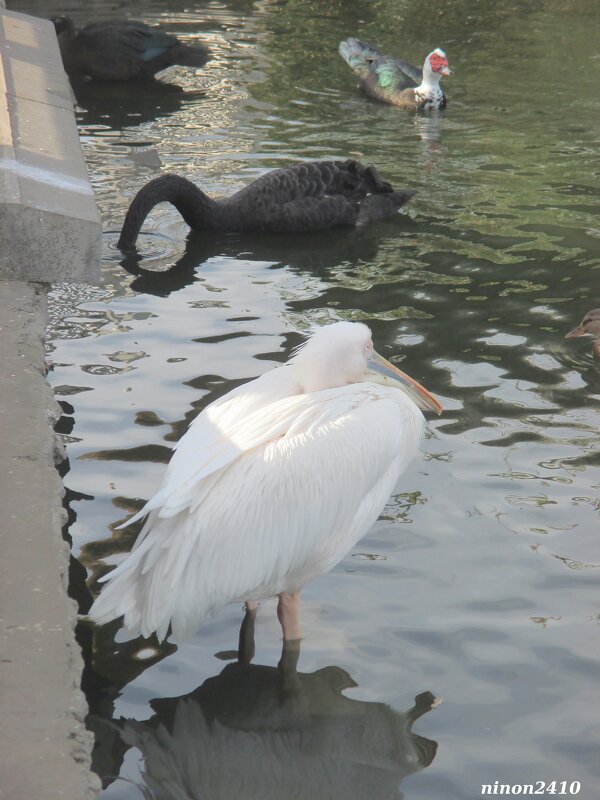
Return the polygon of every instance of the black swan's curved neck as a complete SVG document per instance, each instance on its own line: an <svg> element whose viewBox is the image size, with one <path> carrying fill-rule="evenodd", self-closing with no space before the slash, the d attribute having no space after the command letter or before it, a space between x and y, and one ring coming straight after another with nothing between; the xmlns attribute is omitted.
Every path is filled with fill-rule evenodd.
<svg viewBox="0 0 600 800"><path fill-rule="evenodd" d="M197 230L210 230L218 227L218 219L219 203L210 198L195 185L183 177L172 174L166 174L151 181L140 189L128 209L118 243L119 250L128 250L134 248L141 227L149 212L160 202L169 202L174 205L190 227Z"/></svg>

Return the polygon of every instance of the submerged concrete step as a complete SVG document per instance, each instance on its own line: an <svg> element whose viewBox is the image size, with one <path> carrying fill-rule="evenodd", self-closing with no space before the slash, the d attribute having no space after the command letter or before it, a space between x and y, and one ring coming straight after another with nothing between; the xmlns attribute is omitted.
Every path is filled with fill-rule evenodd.
<svg viewBox="0 0 600 800"><path fill-rule="evenodd" d="M0 278L39 281L97 281L99 277L101 238L101 223L84 161L74 116L71 88L63 67L53 25L48 21L9 11L0 11Z"/></svg>

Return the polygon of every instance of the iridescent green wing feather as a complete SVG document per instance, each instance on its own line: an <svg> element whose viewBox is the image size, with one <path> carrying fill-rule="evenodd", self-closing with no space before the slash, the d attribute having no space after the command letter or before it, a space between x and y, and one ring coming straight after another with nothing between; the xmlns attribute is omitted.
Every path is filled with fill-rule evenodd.
<svg viewBox="0 0 600 800"><path fill-rule="evenodd" d="M409 88L413 88L419 85L422 78L422 74L421 70L403 61L384 56L374 61L370 65L370 69L377 77L378 86L385 91L390 91L399 92Z"/></svg>

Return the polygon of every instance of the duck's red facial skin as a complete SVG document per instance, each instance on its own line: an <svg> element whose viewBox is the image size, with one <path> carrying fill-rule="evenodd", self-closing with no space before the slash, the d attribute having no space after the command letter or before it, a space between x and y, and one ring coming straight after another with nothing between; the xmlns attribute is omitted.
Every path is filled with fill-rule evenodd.
<svg viewBox="0 0 600 800"><path fill-rule="evenodd" d="M439 73L443 75L450 75L451 73L447 57L434 52L429 56L429 62L433 71Z"/></svg>

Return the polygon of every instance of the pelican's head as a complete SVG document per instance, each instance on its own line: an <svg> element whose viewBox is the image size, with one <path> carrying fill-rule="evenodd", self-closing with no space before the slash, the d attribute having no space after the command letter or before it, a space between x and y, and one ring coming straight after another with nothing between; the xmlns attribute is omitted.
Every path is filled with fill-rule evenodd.
<svg viewBox="0 0 600 800"><path fill-rule="evenodd" d="M423 74L424 78L436 79L439 80L443 76L448 76L452 75L452 71L449 66L448 59L445 52L439 48L437 48L426 57L423 68Z"/></svg>
<svg viewBox="0 0 600 800"><path fill-rule="evenodd" d="M373 382L400 389L408 395L419 408L435 411L439 415L442 410L440 403L421 385L378 354L374 349L371 332L365 324L342 321L318 328L305 343L295 351L291 363L304 392L312 392L360 382Z"/></svg>

